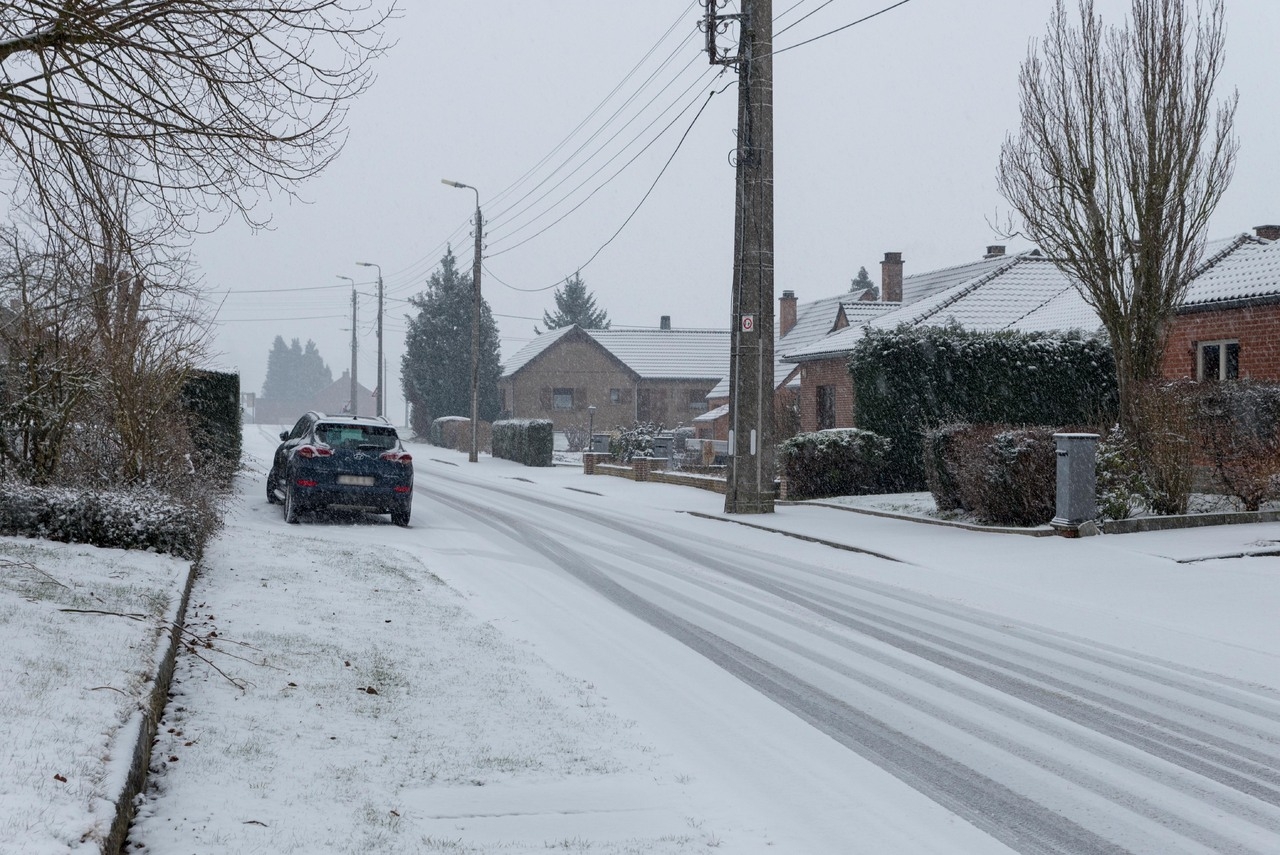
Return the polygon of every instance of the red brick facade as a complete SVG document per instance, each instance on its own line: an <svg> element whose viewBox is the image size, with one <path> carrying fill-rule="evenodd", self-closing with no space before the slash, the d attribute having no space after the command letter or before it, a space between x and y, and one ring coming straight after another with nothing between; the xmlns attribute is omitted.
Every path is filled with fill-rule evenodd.
<svg viewBox="0 0 1280 855"><path fill-rule="evenodd" d="M1267 381L1280 381L1280 304L1268 304L1233 309L1180 313L1170 325L1163 364L1163 374L1167 379L1195 378L1197 374L1197 346L1198 342L1239 341L1239 377Z"/></svg>
<svg viewBox="0 0 1280 855"><path fill-rule="evenodd" d="M799 400L800 428L801 432L811 432L827 427L842 428L853 427L853 390L847 357L832 358L801 363L801 388ZM833 420L830 425L819 425L819 387L830 387L834 397Z"/></svg>

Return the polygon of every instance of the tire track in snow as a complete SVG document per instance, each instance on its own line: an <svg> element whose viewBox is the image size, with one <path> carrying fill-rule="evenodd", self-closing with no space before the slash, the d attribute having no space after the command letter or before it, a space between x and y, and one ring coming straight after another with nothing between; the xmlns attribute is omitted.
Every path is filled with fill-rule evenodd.
<svg viewBox="0 0 1280 855"><path fill-rule="evenodd" d="M786 569L842 590L804 588L781 581L774 567L734 552L732 562L715 557L732 549L676 530L658 534L622 517L465 479L461 483L574 516L574 524L564 530L578 549L571 549L549 537L547 524L534 529L517 516L503 515L500 524L491 519L495 511L451 497L431 495L512 534L612 600L707 656L816 726L1020 851L1107 851L1074 847L1024 848L1023 828L1005 836L974 815L988 800L949 802L953 779L940 769L964 765L941 755L925 761L913 750L910 761L883 749L884 740L911 739L874 719L882 734L861 714L837 698L795 678L750 652L654 604L605 576L580 550L589 547L617 556L618 541L593 538L580 526L583 520L657 547L689 564L649 568L724 596L725 590L690 578L689 567L715 572L849 631L1045 711L1054 720L1029 723L1061 740L1063 733L1057 719L1073 723L1270 805L1280 805L1280 764L1273 753L1258 748L1276 746L1280 708L1264 693L1248 690L1232 681L1198 673L1029 625L1011 623L985 613L820 567L788 562ZM1216 852L1257 851L1131 795L1127 807ZM1176 787L1275 835L1280 819L1272 810L1255 810L1248 799L1231 801L1196 785L1179 780ZM1115 786L1042 756L1040 766L1053 766L1065 779L1116 801ZM1204 719L1250 736L1254 748L1185 723L1187 719ZM955 724L957 717L895 691L898 700ZM967 728L975 735L1011 749L1008 741L970 721ZM661 588L661 584L611 565L609 570L643 586ZM1225 721L1222 705L1262 722ZM1207 709L1183 705L1169 692L1216 705ZM923 764L939 775L931 784L911 771ZM1141 765L1112 753L1107 759L1132 770ZM711 612L705 601L684 600L695 612ZM1120 680L1101 677L1089 665L1120 673ZM1152 684L1162 695L1122 681L1126 678ZM867 603L866 594L890 601L890 609ZM1160 771L1149 763L1139 773L1158 779ZM850 671L839 663L825 663L826 669ZM1150 714L1150 706L1158 706L1172 715ZM969 630L996 634L994 641ZM815 658L811 651L793 650L798 655ZM930 620L909 610L933 613Z"/></svg>

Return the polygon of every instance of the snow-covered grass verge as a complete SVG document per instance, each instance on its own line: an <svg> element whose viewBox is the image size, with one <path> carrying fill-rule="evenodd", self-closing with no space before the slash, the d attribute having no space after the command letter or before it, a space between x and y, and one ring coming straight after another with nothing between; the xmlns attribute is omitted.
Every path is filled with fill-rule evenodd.
<svg viewBox="0 0 1280 855"><path fill-rule="evenodd" d="M43 853L97 852L115 817L115 803L123 787L138 734L138 713L146 701L161 652L161 635L170 626L190 564L154 554L0 537L0 636L4 648L0 667L0 853L39 855Z"/></svg>

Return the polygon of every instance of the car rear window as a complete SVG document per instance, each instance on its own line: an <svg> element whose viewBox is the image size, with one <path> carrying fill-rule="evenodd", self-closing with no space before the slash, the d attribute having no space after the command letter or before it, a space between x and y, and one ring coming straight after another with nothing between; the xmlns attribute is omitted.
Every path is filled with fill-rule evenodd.
<svg viewBox="0 0 1280 855"><path fill-rule="evenodd" d="M393 427L385 426L350 424L322 424L316 427L317 437L325 444L334 448L364 448L391 449L397 447L397 435Z"/></svg>

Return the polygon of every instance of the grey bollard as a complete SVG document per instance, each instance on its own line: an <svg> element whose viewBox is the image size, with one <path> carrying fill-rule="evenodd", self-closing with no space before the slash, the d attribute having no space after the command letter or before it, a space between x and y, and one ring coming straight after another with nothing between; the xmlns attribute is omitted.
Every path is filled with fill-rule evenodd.
<svg viewBox="0 0 1280 855"><path fill-rule="evenodd" d="M1093 521L1097 515L1097 490L1096 459L1099 436L1095 434L1059 433L1054 435L1056 443L1056 513L1050 524L1061 535L1075 537L1094 530Z"/></svg>

